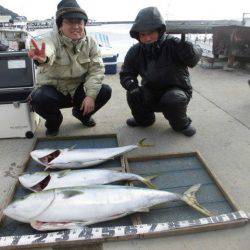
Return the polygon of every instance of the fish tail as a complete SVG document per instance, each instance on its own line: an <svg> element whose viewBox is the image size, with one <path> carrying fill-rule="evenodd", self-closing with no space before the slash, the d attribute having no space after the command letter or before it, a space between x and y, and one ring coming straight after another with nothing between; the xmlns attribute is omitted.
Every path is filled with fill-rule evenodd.
<svg viewBox="0 0 250 250"><path fill-rule="evenodd" d="M143 183L148 187L152 189L158 189L157 186L152 183L151 180L156 178L158 175L151 175L153 176L149 176L145 178L142 178L141 181Z"/></svg>
<svg viewBox="0 0 250 250"><path fill-rule="evenodd" d="M182 199L185 202L190 206L192 207L201 213L207 216L211 216L214 215L214 214L199 204L196 198L196 193L199 189L201 186L201 184L198 184L191 187L183 194Z"/></svg>
<svg viewBox="0 0 250 250"><path fill-rule="evenodd" d="M140 147L152 147L156 145L153 144L147 144L143 142L147 139L145 138L144 138L140 140L137 145Z"/></svg>

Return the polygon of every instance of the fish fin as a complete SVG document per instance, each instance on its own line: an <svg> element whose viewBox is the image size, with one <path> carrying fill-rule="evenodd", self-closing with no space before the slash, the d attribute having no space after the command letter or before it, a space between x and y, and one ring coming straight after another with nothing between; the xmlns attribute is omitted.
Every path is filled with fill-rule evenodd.
<svg viewBox="0 0 250 250"><path fill-rule="evenodd" d="M77 145L76 144L67 149L69 151L71 151L75 149Z"/></svg>
<svg viewBox="0 0 250 250"><path fill-rule="evenodd" d="M147 144L143 142L147 139L145 138L144 138L140 140L137 145L140 147L153 147L156 145L152 144Z"/></svg>
<svg viewBox="0 0 250 250"><path fill-rule="evenodd" d="M80 190L68 189L70 190L63 190L62 193L64 196L63 198L66 199L79 195L84 194L84 191Z"/></svg>
<svg viewBox="0 0 250 250"><path fill-rule="evenodd" d="M148 212L151 210L149 208L145 207L137 209L136 210L135 212Z"/></svg>
<svg viewBox="0 0 250 250"><path fill-rule="evenodd" d="M158 175L151 175L153 176L148 176L143 178L141 181L143 183L148 187L152 189L158 189L156 185L155 185L150 181L158 177Z"/></svg>
<svg viewBox="0 0 250 250"><path fill-rule="evenodd" d="M68 174L68 173L72 171L69 169L66 170L63 170L59 172L58 173L58 178L61 178Z"/></svg>
<svg viewBox="0 0 250 250"><path fill-rule="evenodd" d="M183 195L181 199L185 202L190 206L192 207L201 213L205 215L210 216L214 215L214 214L199 204L196 198L196 193L199 189L201 186L201 184L197 184L189 188Z"/></svg>
<svg viewBox="0 0 250 250"><path fill-rule="evenodd" d="M84 227L86 225L85 222L46 222L34 221L30 223L31 227L35 229L35 230L42 231L51 231L58 230L71 229L75 229L80 227Z"/></svg>

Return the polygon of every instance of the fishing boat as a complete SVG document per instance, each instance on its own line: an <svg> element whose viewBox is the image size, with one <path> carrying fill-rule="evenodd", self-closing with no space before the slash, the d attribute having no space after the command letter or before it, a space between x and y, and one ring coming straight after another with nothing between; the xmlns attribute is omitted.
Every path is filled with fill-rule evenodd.
<svg viewBox="0 0 250 250"><path fill-rule="evenodd" d="M15 28L11 28L3 27L5 28L0 28L0 40L1 44L5 45L8 48L5 50L12 51L20 51L27 50L30 38L30 37L29 33L25 30Z"/></svg>

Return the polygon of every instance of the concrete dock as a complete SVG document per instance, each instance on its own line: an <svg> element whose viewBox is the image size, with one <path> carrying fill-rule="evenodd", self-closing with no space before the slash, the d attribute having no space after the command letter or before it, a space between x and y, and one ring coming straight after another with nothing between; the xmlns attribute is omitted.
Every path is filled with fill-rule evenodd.
<svg viewBox="0 0 250 250"><path fill-rule="evenodd" d="M125 92L119 82L119 75L106 76L105 83L110 85L113 90L112 98L106 106L94 116L98 126L91 128L85 128L75 119L71 115L71 109L63 109L64 120L60 130L59 136L78 136L117 133L120 143L124 145L137 143L142 138L146 138L155 144L155 147L130 153L129 156L148 155L198 151L203 157L212 172L218 179L225 190L241 211L250 212L250 180L250 88L247 82L250 77L249 73L240 70L229 72L221 70L203 69L198 66L190 71L192 84L194 88L193 97L189 106L188 113L197 129L197 134L190 139L172 130L162 114L157 113L155 124L147 128L130 128L124 123L131 114L126 102ZM102 244L71 248L77 250L89 249L120 250L130 249L151 250L158 249L185 250L194 249L219 250L250 249L250 224L239 228L177 236L164 237L151 239L109 242ZM9 175L17 175L23 172L23 163L27 158L35 141L35 139L0 139L0 156L1 160L0 173L0 209L4 208L8 201L17 180ZM42 120L35 136L42 137L46 136ZM71 249L67 247L62 249Z"/></svg>

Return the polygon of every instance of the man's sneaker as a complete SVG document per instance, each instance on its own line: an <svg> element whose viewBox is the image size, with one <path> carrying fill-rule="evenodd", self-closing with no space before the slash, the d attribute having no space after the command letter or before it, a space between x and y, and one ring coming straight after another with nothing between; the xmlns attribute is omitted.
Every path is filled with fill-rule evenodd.
<svg viewBox="0 0 250 250"><path fill-rule="evenodd" d="M193 136L196 132L196 130L193 126L189 125L188 127L181 131L180 132L186 136L189 137Z"/></svg>
<svg viewBox="0 0 250 250"><path fill-rule="evenodd" d="M140 125L135 121L135 119L134 118L130 118L126 120L126 124L131 127L136 127Z"/></svg>
<svg viewBox="0 0 250 250"><path fill-rule="evenodd" d="M96 123L94 119L92 118L86 119L82 118L84 119L81 119L82 124L87 127L92 127L96 125Z"/></svg>
<svg viewBox="0 0 250 250"><path fill-rule="evenodd" d="M47 129L46 132L46 136L57 136L59 132L59 129Z"/></svg>

